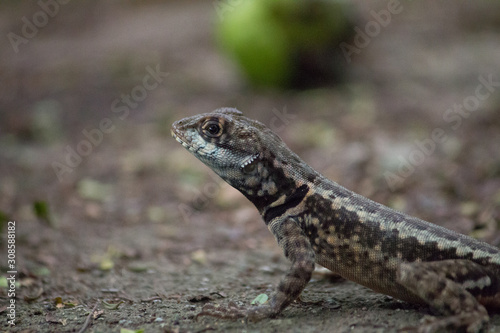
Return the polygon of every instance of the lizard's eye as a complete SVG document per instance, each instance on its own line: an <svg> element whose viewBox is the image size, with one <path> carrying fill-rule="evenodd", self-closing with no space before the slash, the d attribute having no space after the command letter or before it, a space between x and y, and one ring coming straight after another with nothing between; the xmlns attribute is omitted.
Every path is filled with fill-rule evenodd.
<svg viewBox="0 0 500 333"><path fill-rule="evenodd" d="M202 130L205 135L209 137L214 138L218 137L222 135L222 128L221 124L217 121L213 120L207 120L202 126Z"/></svg>

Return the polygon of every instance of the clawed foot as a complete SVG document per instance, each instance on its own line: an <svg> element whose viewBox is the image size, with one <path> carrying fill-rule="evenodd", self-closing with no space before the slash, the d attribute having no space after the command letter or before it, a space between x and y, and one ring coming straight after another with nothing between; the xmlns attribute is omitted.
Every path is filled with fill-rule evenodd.
<svg viewBox="0 0 500 333"><path fill-rule="evenodd" d="M471 333L480 332L482 328L486 321L477 320L474 316L470 316L470 318L466 318L465 316L454 316L441 318L437 317L430 316L426 316L421 319L418 327L406 327L397 331L403 333L431 333L445 331L454 331L460 329L465 332ZM469 319L469 320L465 322L464 318Z"/></svg>
<svg viewBox="0 0 500 333"><path fill-rule="evenodd" d="M218 305L208 304L204 305L201 312L196 315L196 318L203 316L210 316L223 319L231 319L233 320L246 317L247 313L246 309L237 306L234 302L230 301L227 307L222 306Z"/></svg>
<svg viewBox="0 0 500 333"><path fill-rule="evenodd" d="M196 318L203 316L209 316L218 318L223 319L228 319L233 320L243 318L247 321L252 322L256 322L266 318L274 317L275 313L272 311L270 306L266 305L255 307L248 310L242 307L237 306L234 302L230 301L227 307L221 306L219 305L207 304L203 307L201 312L196 315Z"/></svg>
<svg viewBox="0 0 500 333"><path fill-rule="evenodd" d="M421 325L418 330L418 333L430 333L444 331L448 330L453 331L460 329L468 333L476 333L481 331L484 326L487 322L488 317L482 320L477 314L472 313L470 314L465 314L446 317L442 318L438 318L429 316L424 317L421 321Z"/></svg>

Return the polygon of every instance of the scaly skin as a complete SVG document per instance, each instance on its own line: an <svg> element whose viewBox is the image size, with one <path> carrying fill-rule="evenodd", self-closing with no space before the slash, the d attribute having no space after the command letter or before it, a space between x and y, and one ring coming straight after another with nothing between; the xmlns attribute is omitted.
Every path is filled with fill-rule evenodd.
<svg viewBox="0 0 500 333"><path fill-rule="evenodd" d="M353 192L322 176L293 153L277 135L260 122L244 117L240 111L230 108L222 108L209 113L194 116L177 121L172 125L172 134L182 145L227 182L241 192L257 207L265 222L292 265L281 281L267 304L246 310L232 306L228 308L206 306L201 314L225 318L246 317L253 321L276 316L299 296L311 277L315 262L344 277L374 290L408 302L426 304L444 316L418 328L419 332L432 332L443 329L464 329L468 332L479 332L489 320L486 307L500 309L500 250L486 243L396 211Z"/></svg>

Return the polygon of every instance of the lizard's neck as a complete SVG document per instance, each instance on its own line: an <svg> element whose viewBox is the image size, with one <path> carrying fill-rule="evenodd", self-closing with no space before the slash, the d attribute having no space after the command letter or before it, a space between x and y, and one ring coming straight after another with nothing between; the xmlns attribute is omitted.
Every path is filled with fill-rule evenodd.
<svg viewBox="0 0 500 333"><path fill-rule="evenodd" d="M242 192L258 209L267 224L274 218L283 214L287 210L294 207L300 203L314 183L321 175L304 162L296 155L292 152L285 161L280 157L268 159L269 162L265 164L265 173L266 177L262 179L259 190L248 193Z"/></svg>

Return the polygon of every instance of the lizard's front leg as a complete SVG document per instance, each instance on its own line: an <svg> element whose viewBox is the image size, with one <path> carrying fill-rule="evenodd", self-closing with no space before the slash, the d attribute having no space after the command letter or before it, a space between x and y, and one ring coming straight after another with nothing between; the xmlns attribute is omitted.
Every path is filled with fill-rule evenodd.
<svg viewBox="0 0 500 333"><path fill-rule="evenodd" d="M257 321L262 319L276 316L299 296L310 279L314 270L315 256L309 240L298 225L293 219L288 219L284 220L276 220L269 225L269 228L277 240L285 255L292 263L290 268L280 282L278 286L271 296L268 303L248 310L238 309L234 304L227 307L217 307L207 304L197 316L206 315L220 318L233 319L247 317L249 321Z"/></svg>
<svg viewBox="0 0 500 333"><path fill-rule="evenodd" d="M285 255L292 263L290 268L280 282L270 299L269 303L249 310L247 318L251 321L256 321L268 317L272 317L278 314L291 303L298 298L309 281L314 270L315 259L315 255L309 240L305 235L297 223L292 219L287 219L283 221L277 220L269 225L269 228L277 240Z"/></svg>
<svg viewBox="0 0 500 333"><path fill-rule="evenodd" d="M468 260L442 260L444 261L404 263L400 265L397 277L399 283L418 296L431 307L447 317L441 318L433 318L427 323L418 328L418 332L433 332L445 329L464 329L468 332L479 332L488 321L488 314L485 308L467 289L496 288L498 283L497 276L486 267Z"/></svg>

